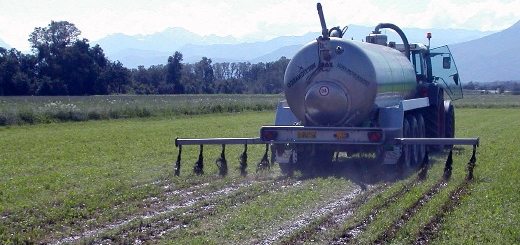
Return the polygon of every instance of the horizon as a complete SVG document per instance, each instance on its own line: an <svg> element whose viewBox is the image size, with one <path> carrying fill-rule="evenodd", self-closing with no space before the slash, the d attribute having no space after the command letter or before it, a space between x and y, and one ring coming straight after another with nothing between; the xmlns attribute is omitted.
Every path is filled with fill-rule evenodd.
<svg viewBox="0 0 520 245"><path fill-rule="evenodd" d="M306 0L302 1L290 0L282 2L271 0L261 2L253 1L219 0L178 0L174 3L164 0L134 1L121 3L97 0L68 2L64 0L52 0L52 5L47 2L32 2L28 0L10 0L3 5L3 14L0 18L0 38L11 47L23 52L30 51L30 44L27 39L35 27L47 27L51 21L68 21L74 24L82 33L81 37L95 42L110 35L119 34L130 36L146 36L162 32L170 28L180 27L200 36L208 36L213 35L221 37L231 36L238 40L266 41L281 36L300 36L310 32L317 32L321 29L316 8L316 1ZM497 32L512 26L520 20L520 14L516 10L520 8L520 0L485 0L477 3L465 0L415 1L397 4L378 0L371 0L362 3L348 0L335 3L331 0L321 1L328 28L339 25L375 26L380 22L392 22L404 28L437 29L456 29ZM374 13L386 17L374 19Z"/></svg>

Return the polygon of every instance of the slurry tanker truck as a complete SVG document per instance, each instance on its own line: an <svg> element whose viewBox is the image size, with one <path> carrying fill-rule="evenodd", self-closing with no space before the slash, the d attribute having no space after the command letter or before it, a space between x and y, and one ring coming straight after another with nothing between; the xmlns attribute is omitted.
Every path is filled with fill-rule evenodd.
<svg viewBox="0 0 520 245"><path fill-rule="evenodd" d="M271 148L271 161L278 163L283 173L329 165L338 153L355 154L370 154L378 164L408 167L420 164L427 150L440 149L456 145L473 145L475 151L479 138L455 138L455 115L452 100L462 98L462 87L454 60L447 46L432 49L427 45L409 42L405 34L397 25L381 22L362 42L342 38L347 30L336 27L327 29L321 4L317 3L317 7L322 29L322 35L302 47L292 58L287 67L284 78L285 101L278 102L274 125L261 127L259 138L249 138L175 139L179 152L176 172L180 167L180 153L182 145L200 145L202 158L202 144L222 144L222 161L226 144L249 144L265 144ZM382 28L395 31L401 39L399 43L388 41L387 35L381 33ZM202 163L196 163L200 169ZM432 38L428 32L427 39Z"/></svg>

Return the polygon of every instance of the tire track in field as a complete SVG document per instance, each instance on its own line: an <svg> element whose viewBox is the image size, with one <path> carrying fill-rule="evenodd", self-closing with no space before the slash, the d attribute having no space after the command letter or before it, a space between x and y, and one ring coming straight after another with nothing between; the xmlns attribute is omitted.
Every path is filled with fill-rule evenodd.
<svg viewBox="0 0 520 245"><path fill-rule="evenodd" d="M337 229L336 225L342 222L353 214L353 211L364 203L375 193L379 192L382 188L379 186L373 187L369 186L366 191L362 189L364 188L354 189L347 198L343 197L314 212L308 216L306 222L302 222L296 227L290 227L289 229L283 230L271 238L265 240L260 244L269 244L286 237L280 244L299 244L309 240L313 236L330 228Z"/></svg>
<svg viewBox="0 0 520 245"><path fill-rule="evenodd" d="M171 213L180 212L188 214L194 212L190 208L196 209L202 207L206 207L206 209L211 210L211 207L208 208L209 204L205 204L209 200L218 198L231 197L237 193L241 193L241 190L245 191L252 186L258 184L266 186L276 186L291 185L290 180L280 179L269 179L261 181L249 180L229 185L225 185L214 191L204 189L211 184L207 183L201 183L196 185L164 192L158 197L151 197L144 200L145 206L141 211L145 211L141 214L130 216L124 218L103 226L90 229L90 230L48 243L51 244L56 244L71 243L86 239L96 239L106 233L113 233L118 230L128 230L128 227L136 226L136 223L145 223L149 226L162 216L166 216ZM165 184L164 188L168 189L172 187Z"/></svg>
<svg viewBox="0 0 520 245"><path fill-rule="evenodd" d="M129 242L134 243L147 242L159 239L164 234L170 231L183 227L188 227L191 222L209 217L218 213L218 207L223 206L228 207L230 202L237 206L248 202L253 199L268 192L280 190L280 188L296 186L302 183L300 181L280 180L260 182L251 181L231 186L225 186L220 190L213 192L208 195L198 196L188 200L185 206L177 204L174 210L168 210L152 215L138 217L133 224L129 224L99 233L102 239L96 239L94 244L115 243L125 243Z"/></svg>
<svg viewBox="0 0 520 245"><path fill-rule="evenodd" d="M394 238L398 230L408 221L427 203L442 189L447 186L447 181L441 180L431 188L422 195L414 204L407 208L401 216L390 226L374 241L370 244L386 244Z"/></svg>
<svg viewBox="0 0 520 245"><path fill-rule="evenodd" d="M440 208L441 212L431 219L429 223L424 226L419 233L419 235L413 244L424 245L422 244L427 244L433 240L433 238L437 237L438 232L442 224L447 213L452 211L460 204L462 196L466 195L468 191L468 187L471 182L470 180L464 180L457 188L450 193L449 198Z"/></svg>
<svg viewBox="0 0 520 245"><path fill-rule="evenodd" d="M343 235L339 237L334 239L330 244L336 244L334 245L342 244L346 244L350 242L356 238L360 234L364 232L366 228L375 218L382 210L388 207L391 203L396 201L407 193L415 186L423 182L418 178L413 181L412 180L411 185L404 184L401 188L378 205L372 208L372 211L367 214L361 221L354 225L347 228L346 230L342 231Z"/></svg>
<svg viewBox="0 0 520 245"><path fill-rule="evenodd" d="M386 187L382 185L377 186L368 186L366 190L363 191L356 196L351 196L345 199L344 197L332 203L333 209L326 212L322 212L321 216L312 215L313 219L308 222L304 225L300 227L292 233L286 234L277 238L278 240L284 237L287 238L280 242L280 244L288 245L291 244L300 244L314 237L320 233L323 233L329 230L338 230L340 224L353 215L355 209L359 208L362 205L375 194L380 192ZM271 241L275 242L272 238Z"/></svg>
<svg viewBox="0 0 520 245"><path fill-rule="evenodd" d="M362 232L380 210L386 207L392 202L396 200L405 194L414 186L421 182L424 177L419 174L416 179L408 181L405 185L382 203L376 207L358 224L349 228L342 232L346 235L331 241L330 237L336 235L338 231L342 231L341 224L354 214L354 211L365 203L376 194L381 192L395 185L396 180L403 178L403 175L386 175L384 169L369 167L355 162L345 169L348 175L342 176L360 185L361 191L358 195L347 199L349 201L339 200L331 204L335 207L327 212L321 212L320 215L316 215L305 224L299 226L291 232L285 232L284 236L277 236L280 244L300 244L311 239L316 238L342 244L344 240L349 240L358 234ZM375 183L383 179L390 181L375 186ZM407 176L411 176L412 172L402 173ZM261 244L271 244L265 241ZM267 241L273 242L274 238ZM374 185L368 185L371 181ZM279 238L285 237L284 240Z"/></svg>
<svg viewBox="0 0 520 245"><path fill-rule="evenodd" d="M247 203L262 195L282 189L298 186L303 182L300 181L280 180L275 182L263 183L259 186L253 186L252 182L247 188L242 188L226 196L217 195L213 198L203 200L195 205L191 208L186 210L182 210L178 213L172 212L167 213L165 216L146 224L122 230L115 235L115 240L109 240L108 242L125 243L129 241L133 243L138 243L151 242L160 239L164 234L177 229L189 227L191 222L204 219L218 214L220 208L224 207L229 208L229 204L233 202L233 206L239 206ZM100 242L101 245L108 241L105 240Z"/></svg>
<svg viewBox="0 0 520 245"><path fill-rule="evenodd" d="M144 199L141 204L144 207L140 209L142 214L138 215L128 215L118 220L114 221L109 224L91 228L90 230L80 233L75 234L69 237L60 239L48 244L57 244L70 243L86 238L92 237L101 232L123 226L135 220L139 217L148 215L154 212L159 212L168 208L167 202L174 197L180 197L174 201L180 203L179 207L190 205L188 199L198 191L211 184L207 182L197 183L191 186L186 187L173 190L170 191L171 185L164 180L158 180L149 183L134 187L135 188L139 188L151 185L161 185L166 190L158 196L160 197L155 196ZM123 208L123 205L116 205L110 209L116 209ZM200 194L207 193L203 189Z"/></svg>
<svg viewBox="0 0 520 245"><path fill-rule="evenodd" d="M416 202L406 209L400 217L379 236L369 244L388 244L395 236L398 230L416 214L427 203L432 200L434 196L440 192L443 188L447 187L448 182L443 179L441 179L433 186L425 192ZM441 207L441 212L431 219L429 223L423 227L414 243L412 244L427 244L436 236L443 219L446 214L454 209L460 202L460 197L465 195L469 181L465 180L454 190L450 193L449 198ZM345 244L353 241L344 236L338 241L331 244ZM375 217L377 211L366 217ZM381 208L385 208L386 205L381 205ZM366 223L363 227L367 227L368 223ZM409 191L405 191L401 196L404 194Z"/></svg>
<svg viewBox="0 0 520 245"><path fill-rule="evenodd" d="M286 236L297 230L309 225L317 217L321 217L334 212L342 207L349 205L356 197L362 193L362 189L358 187L344 194L344 196L329 203L324 206L309 213L303 214L294 219L290 221L286 222L271 236L256 244L266 245L271 244L279 239L284 236Z"/></svg>

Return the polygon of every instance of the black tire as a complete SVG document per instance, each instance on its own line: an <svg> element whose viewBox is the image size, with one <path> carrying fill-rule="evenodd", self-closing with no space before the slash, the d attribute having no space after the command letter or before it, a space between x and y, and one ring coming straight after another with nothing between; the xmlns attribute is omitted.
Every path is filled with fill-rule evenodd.
<svg viewBox="0 0 520 245"><path fill-rule="evenodd" d="M296 160L292 166L293 171L301 171L302 173L306 173L312 168L311 164L312 164L313 159L311 159L311 150L306 147L303 148L305 149L298 149L296 152L297 159Z"/></svg>
<svg viewBox="0 0 520 245"><path fill-rule="evenodd" d="M411 145L403 145L402 147L402 151L400 159L398 164L404 169L410 168L411 166L411 161L412 157L411 152ZM410 122L406 117L403 122L403 137L406 138L410 138L411 134Z"/></svg>
<svg viewBox="0 0 520 245"><path fill-rule="evenodd" d="M445 122L444 119L445 111L444 106L444 102L443 98L444 98L443 92L444 91L440 90L438 96L437 104L431 105L426 111L424 115L425 124L426 132L426 138L441 138L445 137L444 130L444 126ZM438 145L431 145L427 148L431 151L439 151L443 149L443 147Z"/></svg>
<svg viewBox="0 0 520 245"><path fill-rule="evenodd" d="M309 145L308 146L302 147L302 149L297 150L297 155L295 163L287 167L284 166L285 169L289 171L295 171L299 170L304 174L313 174L318 172L322 172L330 169L333 165L332 163L335 151L331 147L333 146L327 145L317 145L313 146Z"/></svg>
<svg viewBox="0 0 520 245"><path fill-rule="evenodd" d="M455 121L454 108L450 101L449 100L444 102L444 107L445 113L444 117L445 123L445 127L444 137L447 138L454 138L455 136ZM445 145L445 149L450 149L454 146L450 145Z"/></svg>
<svg viewBox="0 0 520 245"><path fill-rule="evenodd" d="M411 155L410 166L416 166L420 161L421 160L419 154L419 145L415 144L416 145L410 145L410 153ZM409 122L411 132L410 137L411 138L419 138L419 130L418 123L415 117L413 116L408 116L407 119Z"/></svg>
<svg viewBox="0 0 520 245"><path fill-rule="evenodd" d="M375 155L374 162L376 165L383 165L385 158L385 156L386 154L383 146L377 146L374 151Z"/></svg>
<svg viewBox="0 0 520 245"><path fill-rule="evenodd" d="M273 166L275 162L276 156L275 152L276 150L276 146L273 144L271 144L270 147L271 154L269 155L271 155L270 162L271 166Z"/></svg>
<svg viewBox="0 0 520 245"><path fill-rule="evenodd" d="M455 121L454 108L450 101L446 101L444 102L445 114L445 136L443 137L450 138L454 138L455 136Z"/></svg>
<svg viewBox="0 0 520 245"><path fill-rule="evenodd" d="M419 130L419 134L418 138L426 138L426 134L425 123L423 116L420 114L416 114L418 115L415 115L418 125ZM419 161L421 162L425 155L426 151L426 145L422 144L420 144L419 146L418 144L419 157Z"/></svg>
<svg viewBox="0 0 520 245"><path fill-rule="evenodd" d="M282 174L283 175L289 176L293 176L294 172L294 167L293 158L291 154L290 161L287 163L278 163Z"/></svg>

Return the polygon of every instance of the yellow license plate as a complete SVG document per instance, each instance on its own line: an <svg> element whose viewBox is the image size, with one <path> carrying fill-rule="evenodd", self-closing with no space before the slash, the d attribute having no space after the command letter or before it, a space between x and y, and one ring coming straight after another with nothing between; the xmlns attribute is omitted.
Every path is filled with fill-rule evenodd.
<svg viewBox="0 0 520 245"><path fill-rule="evenodd" d="M337 140L347 139L349 135L348 134L348 133L343 131L339 131L335 133L334 136Z"/></svg>
<svg viewBox="0 0 520 245"><path fill-rule="evenodd" d="M310 131L298 131L297 134L297 138L306 138L304 139L316 138L316 132Z"/></svg>

